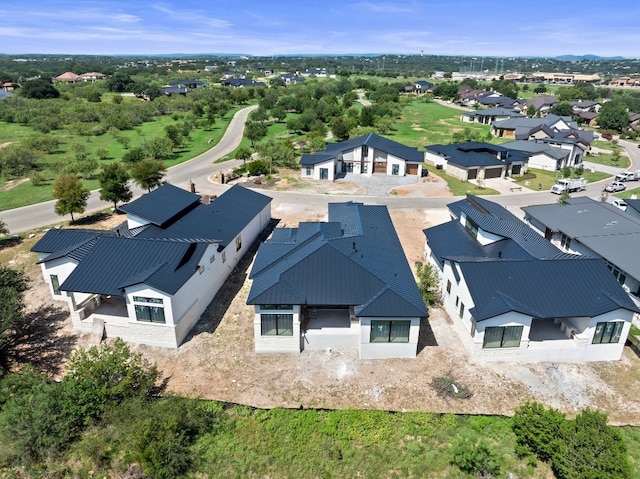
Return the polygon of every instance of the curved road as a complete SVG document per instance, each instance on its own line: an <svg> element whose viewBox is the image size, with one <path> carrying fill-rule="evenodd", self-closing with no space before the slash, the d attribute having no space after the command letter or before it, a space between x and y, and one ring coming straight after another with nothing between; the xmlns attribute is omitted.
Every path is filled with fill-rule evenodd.
<svg viewBox="0 0 640 479"><path fill-rule="evenodd" d="M244 125L248 114L258 106L251 106L237 112L220 142L214 147L200 156L169 169L166 176L168 182L186 188L189 181L193 181L199 193L221 194L229 186L210 183L208 179L213 173L237 166L240 161L229 161L217 164L212 163L233 151L241 141ZM43 203L0 213L2 219L13 233L21 232L53 224L58 217L54 211L54 201ZM273 199L273 216L279 216L279 209L285 217L290 204L307 209L312 212L325 211L327 201L345 201L344 197L321 194L314 194L286 191L259 190ZM383 204L393 209L426 208L444 208L458 197L407 198L391 196L351 196L347 199L376 204ZM491 200L508 208L518 209L522 206L553 203L557 201L557 196L547 191L533 191L529 193L508 194L492 196ZM619 144L625 149L631 160L630 171L640 170L640 150L636 144L620 139ZM105 202L100 201L98 192L93 190L86 211L94 211L108 207ZM585 194L593 198L600 198L604 182L588 184ZM133 187L134 198L145 192L141 188ZM594 165L604 170L608 168ZM620 171L617 167L615 172Z"/></svg>
<svg viewBox="0 0 640 479"><path fill-rule="evenodd" d="M208 177L216 172L234 167L240 164L239 160L215 164L215 161L234 151L241 142L245 123L249 113L259 106L255 105L237 111L219 143L208 151L190 160L169 168L165 176L165 180L170 183L187 188L189 181L193 181L197 189L207 184ZM53 224L68 219L68 216L60 217L54 211L56 200L46 202L0 212L0 218L7 226L9 230L13 234L30 230ZM99 190L93 190L87 202L86 213L101 210L109 207L109 203L99 200ZM135 198L146 192L132 183L131 188Z"/></svg>

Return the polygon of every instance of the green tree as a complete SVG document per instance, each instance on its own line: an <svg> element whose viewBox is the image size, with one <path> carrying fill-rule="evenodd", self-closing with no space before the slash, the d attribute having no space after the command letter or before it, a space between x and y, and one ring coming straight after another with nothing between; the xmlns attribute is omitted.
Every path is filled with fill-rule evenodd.
<svg viewBox="0 0 640 479"><path fill-rule="evenodd" d="M128 202L132 197L132 193L128 184L129 174L124 166L119 163L113 163L104 166L98 176L101 188L100 193L100 200L113 202L115 210L118 202Z"/></svg>
<svg viewBox="0 0 640 479"><path fill-rule="evenodd" d="M255 148L255 143L263 138L267 135L267 125L261 122L253 121L247 121L245 125L244 136L251 141L251 146Z"/></svg>
<svg viewBox="0 0 640 479"><path fill-rule="evenodd" d="M331 123L331 130L335 137L342 141L348 139L350 131L349 124L344 117L340 116L333 119Z"/></svg>
<svg viewBox="0 0 640 479"><path fill-rule="evenodd" d="M26 98L39 99L52 99L57 98L61 95L59 92L50 81L43 78L23 82L20 89L20 94Z"/></svg>
<svg viewBox="0 0 640 479"><path fill-rule="evenodd" d="M135 86L135 80L132 79L129 73L122 71L117 71L112 75L105 80L105 85L108 91L121 93L124 92L130 92L134 90Z"/></svg>
<svg viewBox="0 0 640 479"><path fill-rule="evenodd" d="M564 414L552 408L547 409L540 403L533 401L529 401L516 409L512 419L512 427L516 437L518 454L522 456L533 454L539 459L546 462L550 461L558 445L562 428L566 420Z"/></svg>
<svg viewBox="0 0 640 479"><path fill-rule="evenodd" d="M547 91L547 87L543 84L539 84L533 89L534 93L539 94L546 93Z"/></svg>
<svg viewBox="0 0 640 479"><path fill-rule="evenodd" d="M629 126L629 115L626 107L623 103L612 100L604 104L601 109L598 118L597 117L598 126L603 129L621 132Z"/></svg>
<svg viewBox="0 0 640 479"><path fill-rule="evenodd" d="M236 158L244 160L243 161L243 165L252 155L252 153L250 149L246 147L240 147L236 152Z"/></svg>
<svg viewBox="0 0 640 479"><path fill-rule="evenodd" d="M175 125L166 125L164 128L166 136L171 142L174 148L178 148L183 145L184 138L179 128Z"/></svg>
<svg viewBox="0 0 640 479"><path fill-rule="evenodd" d="M475 440L465 437L460 440L453 448L453 458L452 463L465 472L475 474L479 477L493 477L500 473L499 461L499 457L491 448L488 442L484 439Z"/></svg>
<svg viewBox="0 0 640 479"><path fill-rule="evenodd" d="M151 159L143 159L132 165L130 169L131 176L135 183L149 191L161 185L166 169L162 161Z"/></svg>
<svg viewBox="0 0 640 479"><path fill-rule="evenodd" d="M55 207L55 212L59 215L71 214L71 222L74 222L74 213L84 213L90 192L84 186L81 180L74 174L66 174L57 178L53 186L53 196L57 201Z"/></svg>
<svg viewBox="0 0 640 479"><path fill-rule="evenodd" d="M431 263L427 263L415 262L416 272L418 279L418 286L421 292L424 303L431 306L438 304L440 301L439 279L436 271L434 267Z"/></svg>
<svg viewBox="0 0 640 479"><path fill-rule="evenodd" d="M573 114L573 109L569 102L565 101L556 104L550 108L549 113L551 113L560 116L567 116L571 117Z"/></svg>
<svg viewBox="0 0 640 479"><path fill-rule="evenodd" d="M165 159L171 156L173 152L173 144L172 140L167 137L156 137L148 141L143 144L143 148L145 152L145 156L157 160Z"/></svg>
<svg viewBox="0 0 640 479"><path fill-rule="evenodd" d="M137 397L146 397L150 395L159 376L156 364L152 365L139 354L132 353L129 346L119 337L113 344L104 343L99 347L93 346L88 349L78 349L71 356L67 373L62 380L65 397L65 408L70 416L84 424L99 418L107 408L116 407L127 399Z"/></svg>
<svg viewBox="0 0 640 479"><path fill-rule="evenodd" d="M629 462L626 445L619 431L607 424L607 416L594 410L586 409L576 416L574 420L565 422L561 431L562 442L553 450L552 467L557 479L595 479L599 478L616 479L628 479L632 477L632 470Z"/></svg>
<svg viewBox="0 0 640 479"><path fill-rule="evenodd" d="M11 350L22 336L25 320L23 293L28 289L28 284L26 276L23 271L16 270L0 264L0 367L5 374L9 367L9 355Z"/></svg>
<svg viewBox="0 0 640 479"><path fill-rule="evenodd" d="M122 160L127 163L137 163L145 158L145 152L142 147L133 147L126 152L123 156Z"/></svg>
<svg viewBox="0 0 640 479"><path fill-rule="evenodd" d="M0 236L1 236L9 234L9 230L6 224L1 220L0 221Z"/></svg>

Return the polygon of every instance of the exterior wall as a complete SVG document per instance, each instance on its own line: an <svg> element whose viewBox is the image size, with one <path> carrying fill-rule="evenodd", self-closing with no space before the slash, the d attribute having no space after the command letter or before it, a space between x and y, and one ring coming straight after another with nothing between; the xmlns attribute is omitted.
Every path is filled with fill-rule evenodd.
<svg viewBox="0 0 640 479"><path fill-rule="evenodd" d="M129 229L132 229L141 226L143 226L149 223L149 221L143 219L137 216L131 214L127 214L127 224Z"/></svg>
<svg viewBox="0 0 640 479"><path fill-rule="evenodd" d="M468 170L464 168L461 168L454 164L448 163L444 168L446 173L463 181L468 181ZM477 179L481 179L484 178L484 170L479 168Z"/></svg>
<svg viewBox="0 0 640 479"><path fill-rule="evenodd" d="M313 172L313 179L320 180L321 169L327 168L328 177L325 179L328 181L334 181L335 177L336 169L336 165L333 159L328 161L314 165Z"/></svg>
<svg viewBox="0 0 640 479"><path fill-rule="evenodd" d="M386 170L387 175L391 176L393 171L393 165L398 165L398 174L393 176L406 176L406 160L396 157L392 155L387 155L387 172Z"/></svg>
<svg viewBox="0 0 640 479"><path fill-rule="evenodd" d="M65 281L75 268L77 266L77 262L65 257L63 257L44 263L40 263L43 278L49 289L51 295L54 300L66 301L67 295L62 290L60 294L55 294L51 280L51 275L57 275L59 284L60 285Z"/></svg>
<svg viewBox="0 0 640 479"><path fill-rule="evenodd" d="M447 167L448 161L445 157L438 154L434 152L427 150L425 153L425 162L432 165L437 167L439 166L443 168Z"/></svg>
<svg viewBox="0 0 640 479"><path fill-rule="evenodd" d="M377 317L373 318L369 317L360 317L360 359L367 359L404 358L415 358L417 354L417 348L420 325L420 318L401 318L391 317L385 318ZM409 342L405 343L370 343L371 331L371 320L410 320L410 325Z"/></svg>
<svg viewBox="0 0 640 479"><path fill-rule="evenodd" d="M556 320L556 323L564 323L564 326L558 325L558 330L566 332L567 338L544 341L529 341L532 317L513 311L476 323L475 335L471 336L473 319L469 312L474 305L464 278L460 275L460 283L456 282L451 263L446 261L442 272L441 293L445 310L452 320L455 328L471 360L476 362L495 361L556 362L579 362L620 360L634 313L623 308L592 318L575 318ZM519 347L509 348L483 348L484 334L488 326L523 326L522 338ZM592 344L597 322L621 321L625 323L618 343L608 344ZM451 281L451 293L446 293L447 281ZM460 304L464 304L464 312L460 315ZM567 328L575 329L575 333L571 335Z"/></svg>
<svg viewBox="0 0 640 479"><path fill-rule="evenodd" d="M530 157L528 163L529 167L537 169L545 170L550 171L556 171L557 164L557 160L548 156L544 154L535 154Z"/></svg>
<svg viewBox="0 0 640 479"><path fill-rule="evenodd" d="M263 336L261 333L261 312L272 313L287 313L290 311L282 310L261 310L260 306L256 304L254 318L254 349L256 353L300 353L301 349L300 311L300 305L293 305L293 334L290 336Z"/></svg>

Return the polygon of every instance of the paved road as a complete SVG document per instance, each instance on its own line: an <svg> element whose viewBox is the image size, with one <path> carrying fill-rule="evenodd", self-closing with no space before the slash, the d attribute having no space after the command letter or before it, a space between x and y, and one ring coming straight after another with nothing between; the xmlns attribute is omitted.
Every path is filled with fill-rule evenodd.
<svg viewBox="0 0 640 479"><path fill-rule="evenodd" d="M213 164L211 163L233 151L240 142L245 120L254 106L239 111L234 117L220 143L210 150L194 159L168 169L167 180L173 184L187 188L188 181L194 181L198 192L220 194L227 189L228 185L217 185L208 181L209 176L218 171L236 166L241 162L235 161ZM346 197L335 195L302 193L294 191L282 191L260 190L260 192L273 198L274 217L286 217L287 207L305 208L311 211L325 211L327 202L350 200L385 205L392 209L431 208L443 208L456 199L451 197L411 198L388 196L352 196ZM53 211L54 201L8 211L0 213L12 233L20 232L48 225L58 218ZM515 214L519 215L521 206L554 203L559 198L548 191L534 192L527 193L507 194L491 196L491 200L506 207ZM621 139L618 143L628 152L632 164L630 170L640 170L640 150L636 144ZM596 199L600 197L604 182L587 185L586 195ZM97 192L93 192L88 211L106 208L107 204L99 200ZM144 192L139 189L135 189L136 196Z"/></svg>
<svg viewBox="0 0 640 479"><path fill-rule="evenodd" d="M210 192L206 189L208 177L216 172L237 166L241 163L235 160L216 164L215 161L234 151L241 141L245 122L249 113L258 107L254 105L238 111L232 119L224 135L218 144L206 152L191 160L174 166L168 169L165 180L173 184L186 188L189 181L193 181L198 191L204 193ZM0 219L5 222L11 233L18 233L54 224L70 217L60 217L54 212L55 200L5 211L0 213ZM109 204L99 199L99 190L92 191L87 203L86 213L101 210L107 208ZM144 193L144 190L132 184L132 190L135 198Z"/></svg>

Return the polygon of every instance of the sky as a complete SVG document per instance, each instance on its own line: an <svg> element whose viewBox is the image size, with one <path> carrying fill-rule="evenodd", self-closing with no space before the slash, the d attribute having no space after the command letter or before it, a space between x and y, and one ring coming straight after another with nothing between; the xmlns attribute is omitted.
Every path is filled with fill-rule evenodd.
<svg viewBox="0 0 640 479"><path fill-rule="evenodd" d="M485 56L511 57L518 56L598 55L640 58L640 0L601 1L587 0L458 0L196 0L151 1L147 0L22 0L0 4L0 54L87 54L107 55L118 54L239 53L260 56L305 54L362 54L366 53Z"/></svg>

